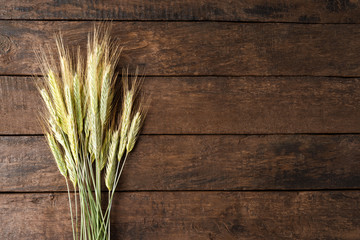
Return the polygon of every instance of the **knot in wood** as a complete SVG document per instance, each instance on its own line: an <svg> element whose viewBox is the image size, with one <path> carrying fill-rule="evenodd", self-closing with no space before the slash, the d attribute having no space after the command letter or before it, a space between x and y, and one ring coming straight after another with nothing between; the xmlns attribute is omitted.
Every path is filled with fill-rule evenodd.
<svg viewBox="0 0 360 240"><path fill-rule="evenodd" d="M2 35L0 33L0 55L2 55L8 53L10 51L12 42L11 40L8 36Z"/></svg>

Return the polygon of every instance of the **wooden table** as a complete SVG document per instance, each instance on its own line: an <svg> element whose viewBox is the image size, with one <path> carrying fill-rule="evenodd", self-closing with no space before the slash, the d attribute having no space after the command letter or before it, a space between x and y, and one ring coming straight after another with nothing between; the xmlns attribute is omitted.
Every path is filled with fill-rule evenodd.
<svg viewBox="0 0 360 240"><path fill-rule="evenodd" d="M246 1L189 0L183 1L150 0L62 1L34 0L30 1L0 0L0 19L0 239L72 239L65 183L58 171L43 137L38 118L41 103L35 82L43 80L34 53L40 46L54 47L53 34L61 30L66 42L72 46L85 46L87 34L98 20L113 20L112 36L125 46L120 64L141 67L147 76L144 87L152 96L152 105L138 144L127 164L117 193L112 216L112 239L303 239L360 239L360 78L360 4L357 0L343 1L262 0Z"/></svg>

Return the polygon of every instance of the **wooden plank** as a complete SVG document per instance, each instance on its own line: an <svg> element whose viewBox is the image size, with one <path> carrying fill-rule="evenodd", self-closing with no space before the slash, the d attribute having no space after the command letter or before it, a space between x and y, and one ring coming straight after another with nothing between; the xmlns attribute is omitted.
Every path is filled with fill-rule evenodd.
<svg viewBox="0 0 360 240"><path fill-rule="evenodd" d="M124 172L119 189L128 191L137 190L238 190L242 189L251 190L278 189L282 190L305 189L345 189L360 188L360 135L286 135L278 136L272 135L258 136L220 135L206 136L202 135L178 136L158 136L142 135L136 149L129 159ZM0 137L0 191L12 192L41 191L66 191L65 181L58 172L57 168L43 137L27 136L25 137Z"/></svg>
<svg viewBox="0 0 360 240"><path fill-rule="evenodd" d="M106 19L119 20L190 20L241 21L274 22L339 23L360 23L360 10L358 1L328 1L324 0L316 1L288 0L276 0L272 1L258 0L233 1L203 0L188 0L184 1L174 0L173 1L161 0L154 1L150 0L143 1L134 0L74 1L76 0L58 1L55 2L42 0L22 1L8 0L2 2L2 7L0 10L0 19L44 19L59 20L63 19L92 20Z"/></svg>
<svg viewBox="0 0 360 240"><path fill-rule="evenodd" d="M122 64L138 65L145 66L147 75L294 75L339 76L360 76L360 70L358 62L360 58L360 31L357 25L351 24L346 25L334 24L321 25L287 24L249 24L210 22L114 22L113 34L125 47ZM33 49L48 43L53 47L53 33L61 30L68 43L72 46L85 44L88 31L92 28L93 22L23 21L2 21L0 29L0 74L6 75L21 74L39 74L38 64L35 59Z"/></svg>
<svg viewBox="0 0 360 240"><path fill-rule="evenodd" d="M233 134L294 133L360 133L360 80L356 78L329 78L299 77L147 77L145 81L144 90L151 94L152 102L143 132L149 134ZM20 77L0 77L0 134L38 134L42 133L38 119L41 102L33 79Z"/></svg>
<svg viewBox="0 0 360 240"><path fill-rule="evenodd" d="M360 191L334 192L328 192L152 192L122 193L115 196L114 206L112 210L112 223L111 227L113 239L147 239L151 240L174 239L306 239L358 239L360 232ZM71 239L71 230L66 193L58 194L0 194L0 219L4 227L0 234L1 239L13 240L22 239L55 239Z"/></svg>

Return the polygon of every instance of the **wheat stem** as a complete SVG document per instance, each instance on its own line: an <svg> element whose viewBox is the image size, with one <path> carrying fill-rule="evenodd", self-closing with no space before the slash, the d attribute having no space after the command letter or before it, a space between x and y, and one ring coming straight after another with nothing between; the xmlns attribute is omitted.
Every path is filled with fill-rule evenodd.
<svg viewBox="0 0 360 240"><path fill-rule="evenodd" d="M71 218L72 228L73 234L73 238L74 240L76 239L75 235L74 226L73 216L72 209L70 193L69 186L67 178L65 178L66 183L67 187L68 197L70 212Z"/></svg>

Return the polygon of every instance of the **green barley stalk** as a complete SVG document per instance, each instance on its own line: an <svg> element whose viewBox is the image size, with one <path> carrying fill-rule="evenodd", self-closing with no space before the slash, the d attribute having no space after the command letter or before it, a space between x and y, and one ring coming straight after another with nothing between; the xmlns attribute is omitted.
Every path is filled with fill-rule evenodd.
<svg viewBox="0 0 360 240"><path fill-rule="evenodd" d="M138 137L145 117L144 100L138 93L141 88L141 82L137 76L138 69L133 77L128 77L128 69L123 69L121 75L121 91L116 91L118 75L116 68L118 64L121 50L118 43L110 39L109 26L102 24L93 31L88 37L86 57L83 57L79 47L75 55L65 46L61 35L56 37L56 53L42 49L38 55L42 65L42 70L45 77L43 84L39 85L40 94L44 102L45 112L44 125L48 126L45 131L47 141L60 173L64 176L68 190L74 240L110 240L110 214L115 190L129 154L133 149ZM109 193L106 208L102 209L101 186L104 181ZM72 183L75 199L75 221L73 221L73 214L68 179ZM122 93L122 97L114 97L118 92ZM78 215L77 205L81 206ZM121 110L117 109L117 105L121 106ZM100 174L104 170L104 175Z"/></svg>

